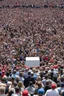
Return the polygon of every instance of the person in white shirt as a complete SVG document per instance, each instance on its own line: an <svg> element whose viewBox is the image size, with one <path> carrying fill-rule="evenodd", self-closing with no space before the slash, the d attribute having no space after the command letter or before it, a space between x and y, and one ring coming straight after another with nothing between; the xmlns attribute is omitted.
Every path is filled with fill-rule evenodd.
<svg viewBox="0 0 64 96"><path fill-rule="evenodd" d="M15 90L15 94L14 92L11 96L21 96L19 87L17 86L16 86Z"/></svg>
<svg viewBox="0 0 64 96"><path fill-rule="evenodd" d="M35 91L35 89L31 80L29 83L29 85L26 89L28 90L29 94L33 95Z"/></svg>
<svg viewBox="0 0 64 96"><path fill-rule="evenodd" d="M45 96L59 96L59 92L56 90L56 84L52 84L51 89L46 91Z"/></svg>

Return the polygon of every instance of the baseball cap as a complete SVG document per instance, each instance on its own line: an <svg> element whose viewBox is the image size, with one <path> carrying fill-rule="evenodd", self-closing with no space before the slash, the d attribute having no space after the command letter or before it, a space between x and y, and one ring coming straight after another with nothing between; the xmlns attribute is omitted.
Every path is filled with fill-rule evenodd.
<svg viewBox="0 0 64 96"><path fill-rule="evenodd" d="M44 94L44 88L41 88L38 90L38 94Z"/></svg>
<svg viewBox="0 0 64 96"><path fill-rule="evenodd" d="M55 89L57 87L56 84L52 84L51 87L53 89Z"/></svg>
<svg viewBox="0 0 64 96"><path fill-rule="evenodd" d="M22 96L28 96L28 90L25 90L22 92Z"/></svg>

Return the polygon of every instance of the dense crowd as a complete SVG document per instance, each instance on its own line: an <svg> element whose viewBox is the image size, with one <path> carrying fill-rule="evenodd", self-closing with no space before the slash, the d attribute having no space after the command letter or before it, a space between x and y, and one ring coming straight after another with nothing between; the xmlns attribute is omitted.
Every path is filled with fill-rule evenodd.
<svg viewBox="0 0 64 96"><path fill-rule="evenodd" d="M43 5L44 6L30 4L31 5L27 4L28 5L24 4L26 5L16 3L15 5L4 5L0 6L0 9L7 8L64 8L64 4L57 5L59 4L55 5L51 4L47 4Z"/></svg>
<svg viewBox="0 0 64 96"><path fill-rule="evenodd" d="M3 64L5 65L0 64L0 96L52 96L50 95L55 96L64 96L64 65L58 64L55 65L50 63L48 64L44 64L37 67L33 67L29 68L24 64L12 64L12 66L9 62L9 64Z"/></svg>
<svg viewBox="0 0 64 96"><path fill-rule="evenodd" d="M10 1L4 0L0 0L0 9L7 8L50 8L48 7L53 8L64 8L64 1L63 0L59 1L61 0L57 1L53 0L54 1L48 0L42 0L44 1L40 0L41 1L38 0L36 3L36 0L31 1L33 0L31 0L29 3L29 0L25 1L20 0L22 1L18 0L20 1L14 0L15 1L10 0L12 1L8 0Z"/></svg>
<svg viewBox="0 0 64 96"><path fill-rule="evenodd" d="M41 96L64 96L64 8L55 8L50 7L53 5L52 0L48 8L46 5L46 3L44 3L44 4L46 8L31 8L33 7L37 7L41 6L36 3L36 0L34 0L34 2L35 4L26 4L27 3L28 3L27 0L26 1L26 2L24 5L24 1L22 2L24 8L18 8L18 5L17 8L8 8L9 6L6 8L3 6L5 8L0 8L0 96ZM25 65L25 58L28 57L37 57L37 55L40 59L40 66L34 67L29 68L29 67ZM4 3L7 0L3 0L0 2L3 2L1 5L5 4L6 7L6 3ZM57 6L54 7L60 7L57 4L56 4ZM30 2L33 2L33 0L32 1L28 1ZM12 0L8 2L12 2ZM60 0L58 0L59 3ZM18 4L17 2L16 4ZM13 3L12 5L14 5ZM15 0L13 1L14 2ZM35 5L37 6L34 6ZM29 8L26 8L27 7Z"/></svg>

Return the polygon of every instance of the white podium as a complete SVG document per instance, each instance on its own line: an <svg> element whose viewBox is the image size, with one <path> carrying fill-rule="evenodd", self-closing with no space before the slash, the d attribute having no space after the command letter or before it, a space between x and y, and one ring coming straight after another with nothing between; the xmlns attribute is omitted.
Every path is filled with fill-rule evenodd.
<svg viewBox="0 0 64 96"><path fill-rule="evenodd" d="M25 62L26 66L31 67L35 67L40 66L40 58L38 57L26 57L26 61Z"/></svg>

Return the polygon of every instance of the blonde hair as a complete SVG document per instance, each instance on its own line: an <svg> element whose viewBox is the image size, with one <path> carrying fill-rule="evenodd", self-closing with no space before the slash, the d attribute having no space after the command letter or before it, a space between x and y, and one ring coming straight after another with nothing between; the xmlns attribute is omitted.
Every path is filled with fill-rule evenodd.
<svg viewBox="0 0 64 96"><path fill-rule="evenodd" d="M18 82L18 87L20 87L24 88L23 82L21 81Z"/></svg>
<svg viewBox="0 0 64 96"><path fill-rule="evenodd" d="M41 77L39 75L37 78L37 81L41 81Z"/></svg>

